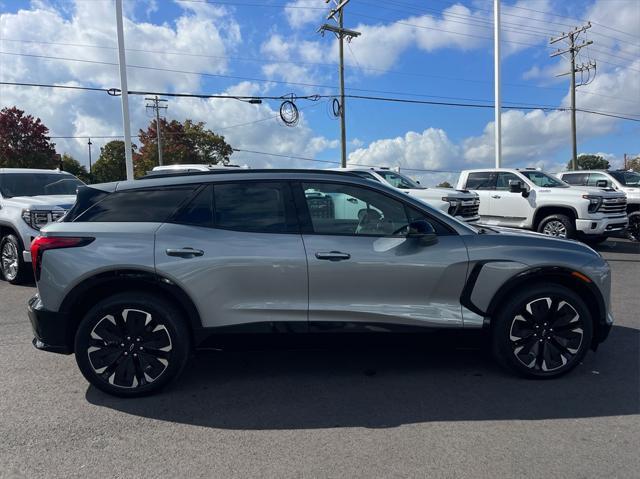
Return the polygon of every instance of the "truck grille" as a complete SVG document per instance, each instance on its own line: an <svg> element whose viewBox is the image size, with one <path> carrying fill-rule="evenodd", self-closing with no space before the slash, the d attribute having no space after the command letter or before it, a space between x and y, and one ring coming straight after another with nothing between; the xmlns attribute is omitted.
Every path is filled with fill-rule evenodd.
<svg viewBox="0 0 640 479"><path fill-rule="evenodd" d="M608 216L618 216L626 213L627 201L625 197L617 198L604 199L599 209L599 211L603 213Z"/></svg>
<svg viewBox="0 0 640 479"><path fill-rule="evenodd" d="M478 216L479 208L479 200L467 200L462 202L462 205L455 211L454 216L458 216L464 219L468 218L472 218Z"/></svg>

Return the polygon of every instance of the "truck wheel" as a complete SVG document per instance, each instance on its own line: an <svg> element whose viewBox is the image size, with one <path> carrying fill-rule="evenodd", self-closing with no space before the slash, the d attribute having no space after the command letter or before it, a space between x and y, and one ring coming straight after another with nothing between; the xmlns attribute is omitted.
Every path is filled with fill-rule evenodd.
<svg viewBox="0 0 640 479"><path fill-rule="evenodd" d="M573 219L563 214L553 214L542 219L538 226L537 231L547 235L562 238L571 239L575 238L576 231Z"/></svg>
<svg viewBox="0 0 640 479"><path fill-rule="evenodd" d="M495 316L492 322L492 340L494 353L498 361L504 366L513 370L523 376L535 378L550 378L559 376L568 372L581 362L591 344L593 332L593 321L588 309L583 300L572 291L560 285L551 284L533 286L512 296Z"/></svg>
<svg viewBox="0 0 640 479"><path fill-rule="evenodd" d="M12 284L21 284L28 281L31 273L30 266L24 262L22 255L22 250L18 238L12 234L8 234L1 239L0 244L0 273L5 280Z"/></svg>
<svg viewBox="0 0 640 479"><path fill-rule="evenodd" d="M157 296L139 292L118 293L101 301L87 313L80 324L75 337L75 358L82 374L95 387L109 394L122 397L136 397L155 393L177 377L183 370L188 360L190 349L189 333L182 314L174 305Z"/></svg>
<svg viewBox="0 0 640 479"><path fill-rule="evenodd" d="M628 215L629 223L627 231L627 236L631 239L635 241L640 241L640 211L636 211Z"/></svg>

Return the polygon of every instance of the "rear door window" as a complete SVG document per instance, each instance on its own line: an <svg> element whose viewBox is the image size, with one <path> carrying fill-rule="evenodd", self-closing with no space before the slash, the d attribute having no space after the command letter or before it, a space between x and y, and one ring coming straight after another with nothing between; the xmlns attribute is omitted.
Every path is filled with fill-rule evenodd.
<svg viewBox="0 0 640 479"><path fill-rule="evenodd" d="M283 182L247 182L222 183L214 185L214 227L239 231L270 233L295 233L299 232L296 215L291 192L289 185Z"/></svg>
<svg viewBox="0 0 640 479"><path fill-rule="evenodd" d="M469 173L465 187L466 189L477 190L492 190L496 188L497 175L495 173L487 171L488 172L475 172Z"/></svg>
<svg viewBox="0 0 640 479"><path fill-rule="evenodd" d="M587 184L588 173L574 173L562 175L562 180L571 185L578 186L583 186Z"/></svg>
<svg viewBox="0 0 640 479"><path fill-rule="evenodd" d="M74 221L79 222L156 222L160 223L164 222L193 195L197 185L156 188L148 188L118 191L110 194L78 216Z"/></svg>

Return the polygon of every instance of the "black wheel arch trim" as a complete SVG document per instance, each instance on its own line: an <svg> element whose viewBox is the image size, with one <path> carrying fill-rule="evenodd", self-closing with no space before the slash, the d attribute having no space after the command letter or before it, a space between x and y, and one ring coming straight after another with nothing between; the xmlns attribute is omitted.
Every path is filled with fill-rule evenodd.
<svg viewBox="0 0 640 479"><path fill-rule="evenodd" d="M194 335L194 340L198 340L198 334L203 328L199 312L192 299L186 292L170 279L150 271L130 269L119 269L99 273L84 280L73 288L65 297L62 302L59 311L67 315L74 324L68 329L73 336L81 319L74 311L88 302L82 298L87 298L91 291L112 288L117 291L126 291L137 287L173 300L185 312L190 332ZM74 339L71 337L71 345Z"/></svg>
<svg viewBox="0 0 640 479"><path fill-rule="evenodd" d="M555 277L566 283L568 281L577 283L588 291L597 308L595 320L595 328L592 346L594 348L607 337L611 326L607 321L607 312L604 299L600 291L594 283L578 279L572 274L576 271L569 268L555 266L533 267L520 272L507 280L494 295L485 311L474 304L471 298L475 285L483 267L487 264L497 262L513 262L508 260L489 260L476 262L468 277L460 297L461 304L471 311L486 318L491 318L505 297L512 291L523 283L539 278L549 279ZM490 325L490 321L485 321L485 326Z"/></svg>
<svg viewBox="0 0 640 479"><path fill-rule="evenodd" d="M541 210L548 209L564 210L571 211L574 216L574 221L579 218L578 212L574 207L570 206L560 205L562 206L547 205L543 205L536 208L532 217L533 219L533 225L535 229L545 217L540 214ZM557 211L551 214L563 214Z"/></svg>

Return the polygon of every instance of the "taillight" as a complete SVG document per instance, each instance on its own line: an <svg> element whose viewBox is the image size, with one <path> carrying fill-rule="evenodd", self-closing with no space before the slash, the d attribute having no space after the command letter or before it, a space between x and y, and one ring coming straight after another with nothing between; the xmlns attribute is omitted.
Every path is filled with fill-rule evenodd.
<svg viewBox="0 0 640 479"><path fill-rule="evenodd" d="M55 249L78 247L84 246L92 242L96 238L86 237L53 237L37 236L32 242L30 250L34 275L36 281L39 281L42 261L42 257L45 251Z"/></svg>

